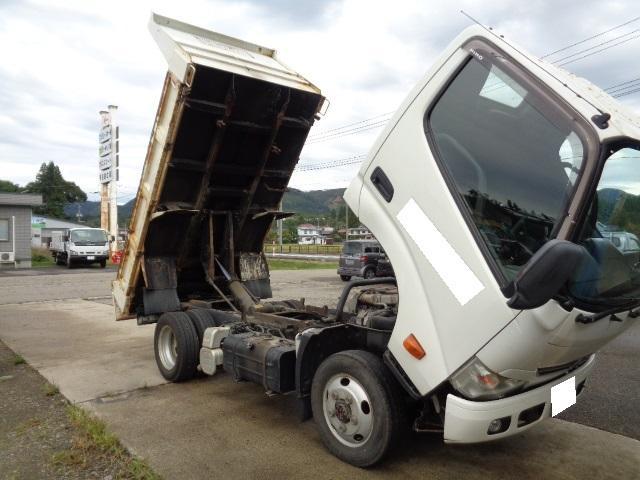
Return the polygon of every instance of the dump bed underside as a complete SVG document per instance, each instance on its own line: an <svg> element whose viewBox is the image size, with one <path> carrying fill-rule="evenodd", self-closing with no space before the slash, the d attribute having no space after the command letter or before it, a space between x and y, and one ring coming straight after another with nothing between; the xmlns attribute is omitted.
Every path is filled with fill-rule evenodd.
<svg viewBox="0 0 640 480"><path fill-rule="evenodd" d="M173 74L168 73L130 226L130 236L114 288L117 317L124 318L171 309L177 302L195 298L220 300L226 288L225 277L238 277L257 298L271 297L267 267L261 248L273 220L284 215L278 208L322 99L321 95L217 69L193 64L186 84L181 84Z"/></svg>

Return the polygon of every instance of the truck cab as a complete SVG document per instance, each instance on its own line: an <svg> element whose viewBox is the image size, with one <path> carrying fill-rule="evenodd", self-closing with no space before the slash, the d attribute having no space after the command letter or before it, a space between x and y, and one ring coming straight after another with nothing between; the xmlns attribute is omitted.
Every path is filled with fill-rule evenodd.
<svg viewBox="0 0 640 480"><path fill-rule="evenodd" d="M101 268L105 268L109 255L109 237L105 230L98 228L73 228L60 232L54 232L50 247L54 259L58 265L65 265L69 268L82 264L87 265L98 263Z"/></svg>
<svg viewBox="0 0 640 480"><path fill-rule="evenodd" d="M363 468L381 461L409 424L416 431L440 432L445 442L468 443L495 440L523 432L572 404L586 387L597 350L626 330L640 315L640 271L598 226L610 225L639 236L640 195L640 120L599 88L530 55L492 31L476 26L462 32L410 93L381 134L344 195L350 207L376 237L392 263L395 276L347 282L335 306L313 306L298 298L272 300L268 265L261 249L272 222L290 214L278 208L311 126L320 118L324 100L319 89L281 62L273 50L153 14L149 26L169 65L123 256L113 288L117 320L136 318L139 324L155 324L154 351L159 371L169 381L187 381L200 372L213 376L223 369L238 381L258 382L270 395L294 393L299 401L301 419L314 418L326 448L344 461Z"/></svg>

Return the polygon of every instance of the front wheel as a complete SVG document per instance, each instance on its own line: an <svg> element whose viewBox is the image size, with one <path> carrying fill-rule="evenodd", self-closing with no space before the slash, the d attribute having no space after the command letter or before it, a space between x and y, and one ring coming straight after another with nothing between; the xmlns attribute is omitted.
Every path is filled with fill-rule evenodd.
<svg viewBox="0 0 640 480"><path fill-rule="evenodd" d="M102 260L98 263L100 264L100 268L106 268L106 260Z"/></svg>
<svg viewBox="0 0 640 480"><path fill-rule="evenodd" d="M370 268L364 271L364 278L367 279L372 279L376 277L376 273L374 269Z"/></svg>
<svg viewBox="0 0 640 480"><path fill-rule="evenodd" d="M182 312L169 312L161 315L156 325L154 337L154 346L156 362L162 376L172 382L178 382L188 380L195 376L197 369L199 350L198 334L188 315Z"/></svg>
<svg viewBox="0 0 640 480"><path fill-rule="evenodd" d="M404 414L400 387L380 358L368 352L357 350L351 350L333 354L321 364L315 374L312 385L311 397L313 416L324 444L333 454L342 460L358 467L369 467L379 462L396 442L402 430Z"/></svg>

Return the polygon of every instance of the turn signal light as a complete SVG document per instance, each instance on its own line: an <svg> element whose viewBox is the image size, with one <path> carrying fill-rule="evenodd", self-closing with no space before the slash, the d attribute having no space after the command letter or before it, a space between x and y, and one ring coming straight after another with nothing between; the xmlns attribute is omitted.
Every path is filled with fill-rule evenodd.
<svg viewBox="0 0 640 480"><path fill-rule="evenodd" d="M404 349L414 357L419 360L426 356L426 352L425 351L417 339L413 334L408 335L403 342Z"/></svg>

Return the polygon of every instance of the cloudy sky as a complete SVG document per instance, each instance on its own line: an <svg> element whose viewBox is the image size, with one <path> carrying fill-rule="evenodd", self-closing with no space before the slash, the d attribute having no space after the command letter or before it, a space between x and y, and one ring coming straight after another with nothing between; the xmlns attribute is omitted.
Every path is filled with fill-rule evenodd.
<svg viewBox="0 0 640 480"><path fill-rule="evenodd" d="M300 162L309 165L365 154L384 122L443 49L470 21L458 12L462 9L539 57L623 23L631 23L548 58L557 59L601 44L615 47L570 63L565 67L605 88L639 78L640 17L636 2L583 0L475 1L396 0L392 2L275 0L265 1L220 1L66 0L60 3L42 0L0 0L0 42L2 46L0 72L0 178L23 185L32 180L43 160L59 164L65 177L78 183L86 192L98 191L97 155L98 111L110 104L119 105L120 139L120 197L123 202L132 198L137 187L166 68L165 61L148 32L147 23L151 11L279 50L284 61L316 84L332 102L326 117L311 130L317 139L306 146ZM349 166L293 174L292 186L306 190L347 186L358 165ZM640 92L619 98L640 113ZM356 124L357 131L332 129L375 117L372 121Z"/></svg>

